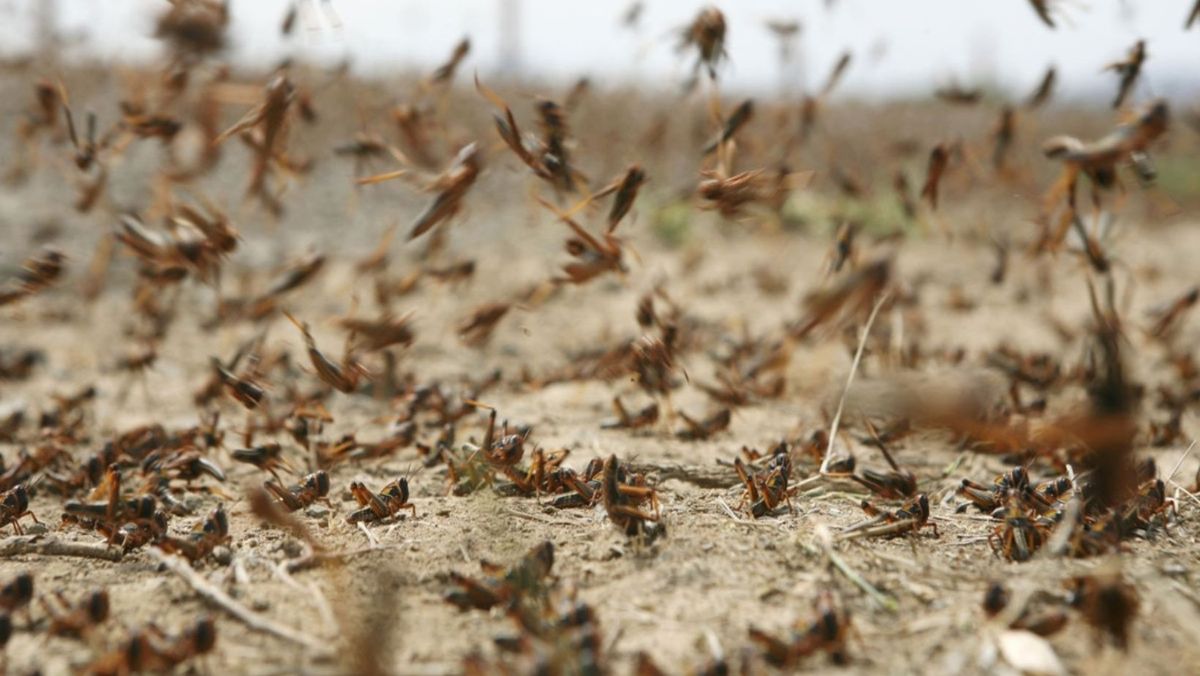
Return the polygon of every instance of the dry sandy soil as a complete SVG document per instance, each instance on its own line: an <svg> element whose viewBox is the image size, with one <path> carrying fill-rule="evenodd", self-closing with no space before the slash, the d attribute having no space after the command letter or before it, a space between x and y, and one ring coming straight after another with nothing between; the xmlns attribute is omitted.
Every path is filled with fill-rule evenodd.
<svg viewBox="0 0 1200 676"><path fill-rule="evenodd" d="M206 612L216 618L217 647L194 668L215 673L337 673L353 669L347 656L369 634L394 674L458 673L467 653L496 654L491 639L514 629L502 612L462 612L443 601L450 571L476 575L480 558L508 565L544 539L555 543L554 576L595 609L612 670L627 674L640 650L674 674L698 668L708 660L713 639L736 665L749 647L749 625L780 633L810 618L817 593L833 589L853 619L847 673L1008 673L1013 670L990 647L999 631L979 609L990 580L1061 602L1069 577L1119 567L1142 599L1127 653L1102 643L1078 615L1049 642L1067 670L1078 673L1178 673L1200 663L1198 502L1176 491L1179 518L1149 540L1131 539L1121 556L1006 562L985 541L994 523L975 512L956 514L954 490L964 476L986 483L1012 465L997 457L963 451L935 435L909 437L896 445L898 460L918 476L941 535L838 542L835 552L863 585L832 566L821 545L830 533L861 520L862 489L851 483L807 480L788 510L758 520L732 510L742 493L724 467L744 445L764 450L781 439L801 441L828 424L850 369L854 331L827 331L794 345L784 395L736 409L729 429L705 441L677 440L678 418L638 433L601 429L616 393L637 407L649 401L629 377L531 387L519 383L523 371L542 375L570 364L575 353L642 334L634 318L638 298L658 284L710 335L768 335L801 315L803 294L824 284L831 222L781 230L729 223L693 208L684 241L670 245L650 232L658 209L693 174L650 158L652 183L622 232L634 250L627 274L564 290L541 304L514 308L482 350L462 345L453 328L480 303L513 298L558 268L565 229L528 200L532 181L512 159L489 145L489 165L465 215L452 223L442 261L475 259L474 279L453 287L427 280L393 307L413 314L418 341L400 354L400 369L420 382L454 383L500 369L504 381L483 397L503 418L533 427L531 440L544 449L570 448L570 467L610 454L644 465L659 494L667 536L647 545L614 529L602 508L557 511L535 498L503 498L485 490L465 497L447 496L444 467L423 468L413 447L387 458L332 467L332 505L300 513L317 538L333 551L364 548L369 538L344 519L356 506L345 488L356 478L374 487L408 474L418 515L370 528L379 547L333 566L281 576L276 564L298 554L298 541L250 515L243 495L267 476L215 450L213 457L228 473L223 497L201 492L187 496L195 515L174 518L170 531L182 534L221 501L231 520L230 566L210 558L195 565L199 574L253 611L318 640L308 648L252 629L206 601L143 549L118 562L25 555L0 559L0 582L32 570L38 593L61 589L71 598L105 587L112 598L112 617L85 641L43 637L40 608L18 619L5 656L10 672L64 673L79 669L135 627L151 621L173 632ZM180 429L199 420L191 394L207 376L209 356L225 356L265 326L269 348L287 350L302 367L292 380L316 388L297 330L281 318L203 328L215 304L213 288L189 281L175 301L179 313L152 368L139 378L115 370L116 358L134 345L127 336L132 259L118 252L108 290L91 305L79 299L78 284L97 238L114 227L117 211L144 208L151 198L145 178L158 157L152 148L137 146L114 173L111 202L87 215L72 212L65 167L68 150L49 145L28 183L0 191L0 273L14 272L47 222L60 225L52 243L69 255L70 273L58 287L16 306L0 308L0 348L41 348L46 358L27 380L0 382L0 410L49 408L52 396L94 384L99 394L88 408L87 442L68 450L81 459L119 431L154 422ZM1073 253L1035 259L1014 250L1005 283L992 285L993 248L978 232L1007 232L1016 243L1030 238L1032 205L1020 196L972 198L965 183L951 184L942 218L952 235L914 225L900 244L860 239L859 262L894 251L894 278L914 291L915 306L882 312L876 327L896 331L931 353L961 347L967 355L958 366L931 360L917 371L901 371L873 349L865 356L848 400L845 427L860 433L859 413L874 397L895 395L913 382L960 385L1005 397L982 357L999 345L1052 352L1071 365L1082 358L1082 337L1064 342L1046 317L1080 328L1089 317L1083 261ZM260 285L285 261L314 250L330 255L318 280L287 299L287 308L312 323L318 342L336 354L344 337L330 319L351 309L373 313L372 280L352 268L390 222L408 223L426 198L397 183L352 192L350 163L328 151L355 131L355 116L330 104L318 132L296 132L317 166L284 196L288 214L277 224L239 197L248 168L243 148L232 149L202 188L226 206L245 240L224 274L225 290ZM1195 285L1200 236L1186 215L1146 226L1135 201L1121 220L1115 273L1129 330L1131 371L1150 388L1170 377L1161 352L1144 336L1145 310ZM381 438L397 402L335 392L326 402L335 419L321 437ZM711 381L714 366L707 347L679 357L690 382L671 394L672 408L696 416L716 409L694 384ZM42 490L31 509L60 540L99 543L99 535L59 524L62 497ZM9 140L34 72L7 74L2 132ZM1138 447L1166 475L1180 458L1196 423L1188 411L1182 441L1165 448ZM111 101L85 74L71 73L74 100L111 116ZM397 276L423 265L423 244L393 243L389 274ZM227 448L237 448L245 413L229 398L221 403ZM865 466L881 466L877 452L845 433L838 442ZM653 468L693 467L724 478L725 487L699 486L677 471ZM1065 410L1083 399L1076 385L1051 394L1051 410ZM613 175L637 154L596 159L595 175ZM36 434L28 428L0 450L8 465ZM750 274L760 268L778 274L785 288L768 294ZM481 438L483 414L460 423L457 441ZM1190 487L1200 455L1192 453L1173 478ZM298 467L306 457L285 434L277 436ZM1194 345L1200 323L1186 322L1179 344ZM800 668L825 672L835 667L818 654ZM816 469L808 460L797 464L794 482L810 477ZM283 397L284 383L268 382L268 397ZM580 161L602 144L584 140ZM951 306L953 287L971 306ZM486 108L465 93L476 117ZM1143 422L1160 416L1146 401ZM371 88L359 100L387 98Z"/></svg>

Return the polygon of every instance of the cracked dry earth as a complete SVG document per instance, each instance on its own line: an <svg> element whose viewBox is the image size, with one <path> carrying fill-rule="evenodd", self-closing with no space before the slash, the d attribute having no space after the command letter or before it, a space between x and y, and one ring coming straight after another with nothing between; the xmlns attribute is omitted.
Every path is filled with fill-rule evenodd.
<svg viewBox="0 0 1200 676"><path fill-rule="evenodd" d="M830 564L820 545L831 532L861 520L861 489L850 483L802 480L816 470L806 459L795 467L803 486L788 511L756 520L736 508L741 490L726 465L743 445L764 449L781 439L801 440L828 422L850 367L853 342L829 335L795 346L784 396L736 409L729 429L701 442L674 439L679 420L634 433L601 429L615 392L641 404L646 398L628 378L530 388L507 380L483 397L508 420L533 426L532 440L545 449L570 448L568 464L580 468L592 457L613 454L646 467L660 495L667 536L648 545L614 530L602 508L555 510L543 499L498 497L485 490L465 497L447 496L443 468L422 469L411 447L389 458L332 467L332 507L311 509L302 518L331 550L362 549L368 538L344 519L355 506L345 488L356 477L374 486L408 473L418 516L371 528L379 547L334 566L280 576L276 563L300 554L299 542L249 514L243 489L265 479L260 471L216 455L229 474L224 498L199 492L187 498L196 514L174 520L172 531L183 532L220 501L230 514L232 565L201 561L198 571L248 608L320 639L320 648L298 646L247 628L211 605L142 551L116 562L17 555L0 561L0 579L31 570L39 590L61 589L73 598L100 586L110 590L113 618L86 642L49 638L18 628L6 651L10 671L60 673L78 668L128 627L151 621L173 629L206 612L216 617L218 648L201 662L212 672L282 673L346 671L345 652L357 636L372 635L396 673L455 673L471 651L492 652L491 637L511 631L503 612L461 612L443 601L450 570L477 575L479 558L508 565L544 539L555 543L554 574L594 608L612 666L625 673L642 650L673 672L699 667L708 659L713 638L729 656L741 655L751 625L778 633L809 617L817 592L832 588L853 617L847 673L959 673L1007 669L987 645L996 633L979 608L988 581L1004 580L1013 590L1065 597L1064 579L1118 564L1142 597L1128 653L1097 645L1092 630L1076 618L1049 642L1069 671L1093 673L1177 673L1180 665L1200 663L1200 597L1195 590L1198 504L1180 495L1177 522L1148 540L1131 540L1122 556L1009 563L993 554L985 538L994 525L984 514L956 513L954 490L963 476L985 483L1008 467L1001 458L964 451L935 436L909 436L895 447L899 462L917 475L941 535L838 542L840 560L880 594L874 598ZM816 283L825 246L797 234L734 238L711 232L707 254L684 270L684 254L647 244L628 278L571 290L535 309L516 310L482 351L446 338L468 309L536 278L543 260L482 256L476 281L453 289L430 284L403 304L417 311L418 342L402 356L401 367L423 379L477 376L495 368L512 377L562 368L578 350L638 333L633 310L640 290L663 278L685 311L713 330L764 332L797 315L796 294ZM1079 264L1068 258L1052 264L1015 257L1004 286L988 282L992 254L987 245L916 239L898 250L896 276L921 282L918 305L923 324L908 331L928 349L964 347L962 364L900 374L882 355L866 354L847 399L844 429L857 430L859 414L890 396L948 382L1002 399L1006 385L978 357L1000 343L1074 356L1042 316L1077 325L1089 315ZM87 412L94 440L149 422L184 428L197 419L190 393L205 376L208 355L228 355L256 327L232 325L204 332L196 315L184 313L144 379L113 372L113 346L123 344L119 317L127 300L115 289L90 307L78 305L66 288L3 314L0 344L41 347L48 359L29 381L3 383L4 406L44 406L50 396L93 383L100 393ZM1123 311L1136 324L1150 305L1179 292L1193 277L1189 253L1200 249L1200 237L1193 228L1175 227L1127 243L1123 259L1134 284ZM364 284L346 260L334 259L322 277L289 305L295 314L312 318L319 344L335 345L340 338L321 317L343 312ZM392 404L366 396L335 395L326 437L355 431L362 440L381 437ZM758 290L744 271L773 261L792 289L775 297ZM1134 329L1133 373L1149 382L1161 376L1159 358ZM267 343L302 355L299 332L282 320L271 323ZM710 410L703 394L684 386L671 399L672 408L697 414ZM61 499L44 491L32 502L33 511L56 531ZM1183 456L1183 446L1139 449L1165 473ZM681 358L691 382L709 379L712 365L699 353ZM882 461L852 433L838 439L868 467ZM243 412L226 401L227 446L235 447ZM208 289L188 288L179 307L205 307ZM948 289L957 284L974 309L948 310ZM480 439L484 416L467 417L458 437ZM1193 454L1174 475L1185 486L1197 470ZM97 535L63 526L64 540L96 542ZM801 668L828 671L826 657L813 656ZM1079 393L1063 392L1054 406L1070 406ZM21 444L7 442L0 449L11 460ZM885 309L879 325L905 321ZM1184 329L1191 340L1200 329L1193 321Z"/></svg>

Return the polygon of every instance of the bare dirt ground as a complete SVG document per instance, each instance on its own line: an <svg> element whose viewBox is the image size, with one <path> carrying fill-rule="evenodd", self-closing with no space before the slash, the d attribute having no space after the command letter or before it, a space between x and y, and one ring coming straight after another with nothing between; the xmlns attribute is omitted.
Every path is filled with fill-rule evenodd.
<svg viewBox="0 0 1200 676"><path fill-rule="evenodd" d="M684 237L655 235L663 205L678 204L672 189L694 179L695 160L639 156L631 142L600 151L612 129L590 126L618 103L600 95L581 113L579 157L597 177L615 175L628 161L645 161L653 181L620 232L636 253L626 255L629 271L513 308L483 348L464 346L454 328L481 303L516 298L562 264L565 229L528 199L532 179L498 147L489 126L465 127L488 147L488 168L436 260L426 259L422 243L393 242L387 274L394 278L435 262L475 259L475 276L457 285L424 278L415 291L392 301L394 312L412 312L417 341L398 354L400 371L418 385L439 381L452 391L499 368L501 383L480 397L507 421L532 427L530 442L544 449L568 449L571 468L611 454L642 467L659 495L666 536L648 543L615 530L602 507L557 510L544 497L501 497L488 490L448 496L445 465L424 468L415 447L384 458L331 465L331 504L297 513L329 551L362 550L371 541L345 519L357 507L346 487L356 478L375 488L399 476L409 476L417 515L369 529L378 546L335 565L281 574L279 564L300 554L299 541L250 514L244 495L268 475L228 458L249 415L228 397L218 402L226 447L209 454L227 473L227 482L199 481L221 493L180 491L193 513L171 519L170 532L183 535L221 502L230 518L229 556L195 563L199 574L251 611L313 638L307 647L252 629L199 595L142 548L116 562L32 555L0 558L0 583L30 570L39 594L61 589L72 600L100 587L111 595L112 616L84 641L45 636L42 609L18 615L4 658L11 673L75 672L146 622L174 632L207 613L216 619L217 648L192 667L214 673L343 673L355 670L354 653L371 644L392 674L460 673L467 654L497 655L492 637L514 633L514 623L499 610L462 612L444 601L452 571L477 576L480 558L509 566L542 540L556 547L552 575L595 611L608 669L627 674L642 651L672 674L700 669L717 643L736 670L767 671L746 635L750 625L781 635L810 619L817 594L832 589L852 618L846 673L1014 673L993 647L1001 629L980 610L989 581L1061 605L1070 577L1119 569L1141 597L1127 652L1101 641L1077 613L1049 642L1066 670L1076 673L1178 673L1200 663L1200 595L1196 591L1200 503L1176 489L1191 486L1200 454L1186 457L1167 486L1179 509L1168 530L1125 541L1121 553L1077 560L1040 555L1024 563L1005 561L986 542L996 523L973 510L957 514L955 491L963 477L987 483L1014 464L1006 458L965 450L936 434L916 434L894 444L898 461L917 475L940 534L836 542L837 568L823 546L833 532L863 520L861 486L816 478L812 460L797 458L793 508L757 520L738 507L742 489L728 466L744 445L765 451L782 439L799 446L828 423L845 386L861 321L822 331L792 345L784 394L737 407L728 429L700 442L680 440L678 416L637 432L602 429L615 394L637 408L650 401L630 376L536 386L521 381L571 366L580 352L642 335L634 315L639 297L661 284L707 344L679 356L681 384L669 405L696 418L719 408L696 385L714 381L714 353L725 339L773 334L802 315L804 293L832 284L826 273L833 217L817 216L801 228L725 222L690 205ZM50 410L53 396L95 385L82 440L66 449L74 463L122 431L155 422L176 430L198 423L193 391L208 377L210 356L229 357L241 342L265 329L267 349L290 353L295 367L263 385L281 407L291 386L318 388L298 331L278 314L263 322L228 321L209 328L217 291L192 280L170 298L178 313L153 366L140 376L117 371L116 359L130 348L132 258L119 250L106 291L91 304L81 301L78 285L94 247L123 211L145 209L153 198L146 178L157 151L140 143L116 167L109 201L90 214L74 213L62 146L48 144L28 183L0 191L0 272L14 272L49 223L58 225L50 241L70 257L67 279L41 295L0 310L0 348L38 348L46 356L26 380L0 381L0 412ZM997 345L1051 353L1070 366L1083 360L1083 328L1089 319L1084 262L1072 252L1034 258L1015 245L1003 284L989 280L996 257L988 236L1005 233L1017 244L1030 237L1036 179L981 195L962 177L950 177L943 210L923 224L865 225L856 261L895 256L892 277L912 301L882 310L875 326L891 337L871 342L849 394L838 447L855 454L860 466L882 467L878 452L857 439L873 401L952 384L1004 401L1008 384L984 359ZM315 130L293 132L317 164L285 194L286 215L277 223L240 198L249 163L244 148L232 148L200 188L228 209L244 240L223 274L223 294L261 285L287 261L316 250L330 257L316 281L286 298L286 309L311 323L319 345L336 356L345 337L331 319L351 311L374 313L373 278L353 268L391 222L409 223L427 198L398 183L352 191L350 161L329 154L358 124L338 92L370 111L389 101L381 89L338 82L316 99L323 116ZM1146 310L1194 286L1200 235L1186 212L1151 224L1149 203L1135 193L1112 242L1130 374L1150 391L1175 377L1161 348L1145 336ZM376 398L367 390L326 399L332 419L318 439L381 439L405 397ZM63 495L38 489L30 508L60 541L103 543L96 533L60 523ZM826 131L830 139L854 137L869 118L901 128L912 112L849 108ZM1187 410L1180 440L1158 449L1139 436L1137 454L1154 459L1163 479L1180 460L1195 428L1194 408ZM75 102L111 116L113 97L95 74L72 72L66 78ZM6 74L5 139L26 104L30 71ZM41 442L31 422L0 444L6 467ZM844 156L883 195L891 177L873 170L867 149L849 149ZM932 355L916 368L900 367L883 346L888 340ZM1050 412L1069 410L1085 398L1078 384L1049 390ZM299 471L312 459L285 433L256 437L280 442ZM459 422L456 444L483 437L482 410ZM979 137L989 115L953 113L956 124ZM822 176L795 199L838 199ZM799 669L827 672L835 666L821 653L800 662ZM1194 346L1200 325L1186 317L1177 345ZM1071 112L1061 112L1026 138L1030 147ZM1138 424L1163 418L1146 394ZM459 98L477 119L487 104L462 91ZM1022 160L1034 176L1049 171L1031 150ZM782 289L756 282L756 270L771 271ZM896 226L906 234L898 242L879 238ZM441 430L420 429L418 439L430 444ZM1108 122L1085 118L1081 129L1103 129ZM529 115L527 101L513 96L519 115ZM961 362L938 357L961 347ZM924 155L908 161L916 179ZM1050 317L1074 331L1061 336ZM1035 478L1053 473L1036 462Z"/></svg>

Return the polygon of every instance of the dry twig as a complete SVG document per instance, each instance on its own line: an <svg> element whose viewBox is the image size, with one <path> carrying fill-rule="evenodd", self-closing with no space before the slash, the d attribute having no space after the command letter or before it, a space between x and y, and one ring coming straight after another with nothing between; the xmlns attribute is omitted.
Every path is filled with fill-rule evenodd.
<svg viewBox="0 0 1200 676"><path fill-rule="evenodd" d="M317 638L294 629L277 623L252 611L209 582L192 568L185 560L175 555L168 555L151 547L148 552L165 567L180 577L205 600L219 607L253 630L260 631L313 650L323 652L329 650L324 642Z"/></svg>
<svg viewBox="0 0 1200 676"><path fill-rule="evenodd" d="M0 541L0 558L32 554L46 556L58 556L86 558L117 562L122 560L124 552L119 548L49 539L39 540L40 536L13 536Z"/></svg>

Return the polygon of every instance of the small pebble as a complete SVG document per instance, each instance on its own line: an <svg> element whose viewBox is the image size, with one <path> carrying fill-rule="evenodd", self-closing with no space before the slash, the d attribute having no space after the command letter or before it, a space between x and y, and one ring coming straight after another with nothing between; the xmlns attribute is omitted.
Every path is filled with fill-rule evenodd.
<svg viewBox="0 0 1200 676"><path fill-rule="evenodd" d="M329 512L329 509L321 505L312 505L305 510L306 515L313 518L322 518L328 516Z"/></svg>
<svg viewBox="0 0 1200 676"><path fill-rule="evenodd" d="M232 560L232 551L227 546L218 546L213 549L212 556L218 563L224 566L229 565Z"/></svg>
<svg viewBox="0 0 1200 676"><path fill-rule="evenodd" d="M24 532L29 535L39 535L47 533L49 531L48 526L42 523L34 523L24 527Z"/></svg>
<svg viewBox="0 0 1200 676"><path fill-rule="evenodd" d="M1161 570L1164 575L1175 577L1183 577L1187 575L1187 568L1183 565L1177 562L1167 562L1162 565Z"/></svg>

